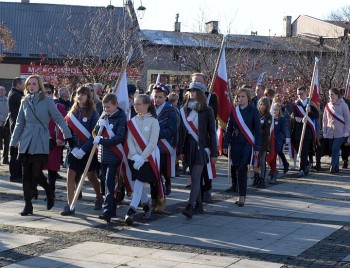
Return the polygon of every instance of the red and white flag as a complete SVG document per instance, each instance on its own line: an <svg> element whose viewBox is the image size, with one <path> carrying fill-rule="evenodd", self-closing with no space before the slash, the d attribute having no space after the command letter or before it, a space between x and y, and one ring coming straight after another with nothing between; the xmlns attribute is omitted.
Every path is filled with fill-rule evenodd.
<svg viewBox="0 0 350 268"><path fill-rule="evenodd" d="M215 78L213 85L213 92L215 92L217 96L218 102L218 111L217 115L219 123L218 131L219 135L218 134L219 142L219 155L222 151L222 137L223 129L225 129L229 118L232 106L230 98L227 75L226 60L225 52L224 41L223 42L222 52L219 60L217 72Z"/></svg>
<svg viewBox="0 0 350 268"><path fill-rule="evenodd" d="M315 57L315 71L313 79L314 79L313 84L314 86L311 98L311 101L315 104L318 109L320 108L320 99L319 95L320 86L319 88L318 70L318 61L319 61L317 57Z"/></svg>

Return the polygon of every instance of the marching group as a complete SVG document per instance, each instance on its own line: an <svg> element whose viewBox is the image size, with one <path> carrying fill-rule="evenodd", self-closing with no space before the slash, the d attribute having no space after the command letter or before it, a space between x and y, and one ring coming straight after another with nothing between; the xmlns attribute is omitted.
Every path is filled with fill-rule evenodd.
<svg viewBox="0 0 350 268"><path fill-rule="evenodd" d="M86 84L79 87L73 92L64 87L58 90L58 95L54 97L55 88L37 75L31 75L25 81L19 77L13 80L12 88L6 98L6 89L0 86L0 101L8 102L0 108L1 139L4 143L3 163L9 163L10 181L22 181L25 205L21 216L33 215L32 199L38 197L37 185L44 187L48 211L55 205L55 186L61 164L67 164L67 204L62 208L61 215L66 216L75 214L74 201L82 196L77 190L77 183L86 176L92 185L96 195L94 209L103 211L99 218L108 222L116 215L117 203L123 199L125 194L131 195L131 201L124 220L128 225L132 224L138 207L143 207L143 218L150 219L152 213L162 213L166 207L166 196L171 194L171 180L178 172L178 163L182 162L183 172L189 167L190 183L190 193L187 205L181 213L190 219L194 214L203 213L203 200L210 199L219 147L217 135L217 122L218 100L215 94L207 90L206 77L201 73L195 73L188 88L179 97L179 89L177 85L170 86L157 83L146 93L139 87L128 85L129 105L130 110L125 111L119 107L117 97L113 92L102 95L103 86L99 84ZM295 152L301 153L298 177L307 176L311 169L319 170L322 156L328 153L331 157L330 173L339 173L340 149L342 153L343 168L347 168L347 162L350 151L348 141L350 129L350 115L348 103L336 87L328 91L329 101L320 106L312 103L306 87L302 86L296 89L298 97L295 101L286 100L284 96L259 84L254 89L245 85L237 90L222 141L222 153L230 158L232 185L226 192L239 192L236 204L240 207L244 206L247 192L247 175L249 165L254 167L254 187L264 187L268 176L270 185L277 183L278 172L276 161L279 156L283 164L283 173L289 172L289 164L283 150L286 144ZM66 162L62 155L66 143L68 147ZM145 186L146 182L150 187L150 201ZM270 175L266 175L267 165L270 165ZM47 169L47 178L42 171Z"/></svg>

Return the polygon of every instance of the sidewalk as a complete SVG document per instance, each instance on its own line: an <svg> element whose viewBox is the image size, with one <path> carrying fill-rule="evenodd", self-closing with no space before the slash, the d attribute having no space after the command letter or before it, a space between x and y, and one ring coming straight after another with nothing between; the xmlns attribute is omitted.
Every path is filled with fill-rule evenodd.
<svg viewBox="0 0 350 268"><path fill-rule="evenodd" d="M269 185L264 189L256 189L249 186L245 207L239 207L234 204L238 193L229 194L224 191L229 186L227 176L226 159L222 158L218 164L218 178L213 181L213 202L204 205L205 213L188 220L181 213L189 195L189 190L185 188L189 176L176 177L173 181L173 192L167 199L166 213L153 215L151 220L142 220L142 209L138 210L134 227L125 226L123 219L129 203L129 198L118 208L116 216L109 225L97 218L101 211L93 211L94 193L89 183L85 182L82 200L77 203L75 216L64 217L59 214L65 203L65 181L58 180L55 207L47 212L44 192L41 188L39 198L33 201L34 216L22 217L18 214L23 208L21 184L9 183L6 174L8 166L0 166L0 267L11 267L249 267L350 267L350 235L349 231L350 213L349 199L350 185L350 170L341 170L340 174L333 175L325 172L313 173L302 179L296 179L296 171L291 171L285 175L280 175L277 185ZM328 165L330 160L325 157L324 170ZM65 169L60 173L65 176Z"/></svg>

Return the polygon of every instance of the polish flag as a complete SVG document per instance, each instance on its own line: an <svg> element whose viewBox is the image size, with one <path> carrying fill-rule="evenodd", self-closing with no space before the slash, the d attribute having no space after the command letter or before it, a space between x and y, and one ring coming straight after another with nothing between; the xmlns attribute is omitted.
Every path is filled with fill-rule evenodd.
<svg viewBox="0 0 350 268"><path fill-rule="evenodd" d="M266 162L271 166L270 162L275 161L277 152L276 153L275 142L274 121L274 102L272 102L270 110L270 112L272 116L272 120L270 128L270 137L269 141L270 145L269 153L266 156Z"/></svg>
<svg viewBox="0 0 350 268"><path fill-rule="evenodd" d="M218 102L218 111L217 118L219 122L218 133L218 138L219 154L221 155L222 151L223 131L226 127L230 114L232 106L230 98L227 75L226 61L225 52L225 48L223 48L221 56L219 62L216 76L214 81L213 88L213 92L215 92L217 96Z"/></svg>
<svg viewBox="0 0 350 268"><path fill-rule="evenodd" d="M315 62L316 66L315 70L314 79L313 84L314 82L314 87L313 92L311 97L311 101L315 104L318 109L320 108L320 103L319 92L320 88L319 87L318 70L317 64L319 60L317 59L319 58L315 58Z"/></svg>

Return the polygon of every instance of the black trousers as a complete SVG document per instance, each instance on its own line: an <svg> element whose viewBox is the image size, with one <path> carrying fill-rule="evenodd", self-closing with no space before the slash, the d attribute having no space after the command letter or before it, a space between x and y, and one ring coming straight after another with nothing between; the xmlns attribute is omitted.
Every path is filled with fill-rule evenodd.
<svg viewBox="0 0 350 268"><path fill-rule="evenodd" d="M299 170L301 170L305 172L307 165L308 167L309 161L308 163L308 158L310 151L311 146L313 141L313 139L304 139L303 142L302 146L302 150L300 158L300 165ZM295 143L296 152L300 151L299 150L300 140L296 140Z"/></svg>
<svg viewBox="0 0 350 268"><path fill-rule="evenodd" d="M9 129L5 127L0 127L0 149L3 148L3 151L2 158L8 160L9 151L10 133Z"/></svg>
<svg viewBox="0 0 350 268"><path fill-rule="evenodd" d="M45 189L46 193L50 191L50 189L49 185L47 181L42 175L42 171L43 163L37 163L39 162L31 163L27 162L29 161L22 161L23 171L23 189L24 199L26 203L30 203L32 198L32 184L36 182Z"/></svg>
<svg viewBox="0 0 350 268"><path fill-rule="evenodd" d="M10 175L10 179L21 179L22 177L22 167L21 162L17 159L18 155L18 149L16 148L10 147L12 148L10 154L9 169Z"/></svg>

